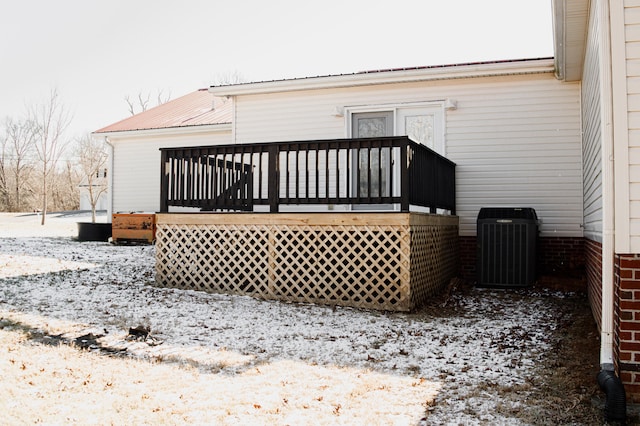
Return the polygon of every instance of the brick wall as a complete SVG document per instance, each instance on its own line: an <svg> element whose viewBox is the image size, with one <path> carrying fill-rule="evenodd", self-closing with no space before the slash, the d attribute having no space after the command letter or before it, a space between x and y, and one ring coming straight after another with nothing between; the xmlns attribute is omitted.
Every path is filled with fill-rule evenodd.
<svg viewBox="0 0 640 426"><path fill-rule="evenodd" d="M559 274L564 275L578 275L583 274L585 266L584 239L581 237L577 238L571 237L545 237L538 240L538 256L537 265L539 274L550 275L555 275Z"/></svg>
<svg viewBox="0 0 640 426"><path fill-rule="evenodd" d="M461 236L459 239L459 254L460 268L459 272L461 277L465 280L472 282L476 282L477 254L476 237Z"/></svg>
<svg viewBox="0 0 640 426"><path fill-rule="evenodd" d="M599 330L601 330L601 317L602 295L602 244L596 241L585 239L584 245L585 261L585 269L587 281L587 288L589 301L593 315Z"/></svg>
<svg viewBox="0 0 640 426"><path fill-rule="evenodd" d="M583 238L564 237L538 238L537 255L537 275L542 275L583 276L585 269L585 244ZM476 271L477 252L476 237L461 236L459 240L460 270L460 274L462 278L471 282L476 282Z"/></svg>
<svg viewBox="0 0 640 426"><path fill-rule="evenodd" d="M640 254L616 254L614 268L615 275L614 286L614 353L620 377L624 384L628 400L633 403L640 403Z"/></svg>

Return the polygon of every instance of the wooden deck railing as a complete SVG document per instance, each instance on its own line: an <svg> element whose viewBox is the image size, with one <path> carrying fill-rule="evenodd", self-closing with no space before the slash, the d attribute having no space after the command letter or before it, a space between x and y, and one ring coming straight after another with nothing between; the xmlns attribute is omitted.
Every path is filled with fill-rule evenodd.
<svg viewBox="0 0 640 426"><path fill-rule="evenodd" d="M206 211L222 210L253 211L255 205L268 205L271 212L278 212L281 205L351 205L374 209L399 203L401 211L409 211L409 205L427 207L434 213L438 208L448 210L455 214L455 164L431 150L404 137L326 140L172 148L161 148L161 212L168 212L170 206L193 207Z"/></svg>

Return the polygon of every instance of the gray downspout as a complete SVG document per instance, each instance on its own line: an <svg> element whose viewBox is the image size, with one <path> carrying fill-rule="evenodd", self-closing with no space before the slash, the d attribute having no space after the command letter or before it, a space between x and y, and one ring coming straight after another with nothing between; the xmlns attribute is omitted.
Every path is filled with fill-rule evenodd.
<svg viewBox="0 0 640 426"><path fill-rule="evenodd" d="M107 210L107 222L112 222L113 206L114 195L113 194L113 183L114 161L114 147L107 136L105 136L104 141L109 148L109 159L108 182L108 201L109 199Z"/></svg>

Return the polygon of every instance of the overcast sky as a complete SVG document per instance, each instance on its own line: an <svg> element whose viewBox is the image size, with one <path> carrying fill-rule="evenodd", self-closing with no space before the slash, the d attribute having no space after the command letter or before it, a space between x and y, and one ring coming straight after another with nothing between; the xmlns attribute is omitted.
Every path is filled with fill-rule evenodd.
<svg viewBox="0 0 640 426"><path fill-rule="evenodd" d="M222 76L239 72L247 82L354 72L379 69L553 56L551 0L331 0L314 1L294 0L55 0L0 0L0 120L7 116L18 118L24 116L25 106L45 102L51 89L57 89L63 103L75 116L68 137L92 131L127 117L129 113L124 97L162 91L174 98L215 83Z"/></svg>

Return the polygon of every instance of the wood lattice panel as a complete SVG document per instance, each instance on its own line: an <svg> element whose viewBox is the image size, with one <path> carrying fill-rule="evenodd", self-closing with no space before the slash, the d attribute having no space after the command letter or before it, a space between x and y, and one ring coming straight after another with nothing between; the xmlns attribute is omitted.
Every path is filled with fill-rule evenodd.
<svg viewBox="0 0 640 426"><path fill-rule="evenodd" d="M187 215L168 215L157 224L156 279L159 285L189 289L250 295L267 299L331 304L389 310L411 310L441 288L455 273L456 262L457 220L455 226L409 224L409 220L389 220L391 215L375 220L360 214L352 214L351 220L327 215L295 220L277 215L251 216L247 215L223 216L213 214L194 217ZM221 223L207 224L207 217Z"/></svg>
<svg viewBox="0 0 640 426"><path fill-rule="evenodd" d="M457 254L458 228L453 226L413 225L411 229L411 296L412 306L420 306L430 297L439 292L457 272Z"/></svg>
<svg viewBox="0 0 640 426"><path fill-rule="evenodd" d="M274 229L274 255L273 268L275 297L287 300L336 304L390 310L405 309L409 308L409 236L408 227L378 226L352 226L288 227Z"/></svg>
<svg viewBox="0 0 640 426"><path fill-rule="evenodd" d="M265 297L269 294L269 283L268 266L269 230L264 226L244 225L240 226L190 225L161 225L157 230L156 261L156 278L159 283L166 286L198 290L227 292L237 294L250 294Z"/></svg>

